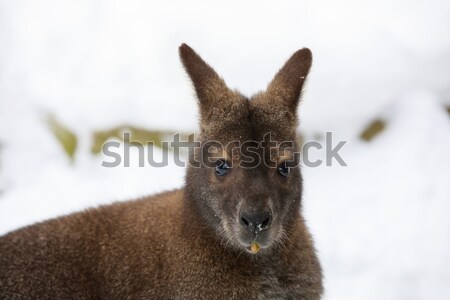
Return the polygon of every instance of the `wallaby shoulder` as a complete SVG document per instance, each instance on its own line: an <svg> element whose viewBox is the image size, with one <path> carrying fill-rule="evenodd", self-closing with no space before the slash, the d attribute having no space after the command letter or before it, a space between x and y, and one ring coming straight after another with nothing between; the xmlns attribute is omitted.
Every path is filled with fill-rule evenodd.
<svg viewBox="0 0 450 300"><path fill-rule="evenodd" d="M298 289L298 273L314 275L314 266L305 265L311 258L301 256L308 255L311 244L295 245L298 249L286 248L283 256L252 257L248 253L232 251L193 215L187 215L189 209L184 206L185 202L183 190L176 190L138 200L117 203L54 219L14 231L0 238L0 261L2 268L0 275L0 295L30 298L44 294L50 297L66 297L71 294L74 299L137 299L145 297L176 299L178 294L188 298L243 299L281 299L297 291L304 292L304 287ZM308 234L302 228L303 224L299 222L298 235ZM33 284L37 281L42 282L39 289ZM305 277L302 282L306 284L312 279Z"/></svg>
<svg viewBox="0 0 450 300"><path fill-rule="evenodd" d="M89 299L88 295L98 295L109 294L111 289L126 298L127 292L131 291L138 282L133 283L133 273L146 273L147 277L158 273L156 262L160 260L159 256L164 250L164 242L171 234L168 230L176 230L176 217L179 213L182 200L182 190L176 190L132 201L120 202L95 208L42 222L13 231L0 238L0 295L34 298L44 294L50 298L71 295L75 298ZM151 266L145 270L140 270L139 264ZM42 282L39 289L36 289L36 282ZM172 227L168 226L171 219ZM141 258L136 255L146 255Z"/></svg>

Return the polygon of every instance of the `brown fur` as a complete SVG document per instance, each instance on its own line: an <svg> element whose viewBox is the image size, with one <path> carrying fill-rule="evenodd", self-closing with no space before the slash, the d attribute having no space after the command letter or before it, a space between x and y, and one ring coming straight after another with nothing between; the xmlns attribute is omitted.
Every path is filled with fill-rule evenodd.
<svg viewBox="0 0 450 300"><path fill-rule="evenodd" d="M218 151L234 165L229 173L220 177L215 174L215 169L203 165L199 168L188 167L185 188L126 203L118 203L62 217L18 230L0 238L0 299L319 299L322 292L322 275L310 235L301 214L301 177L299 167L293 166L288 177L279 175L276 169L262 164L252 168L238 167L242 157L223 148ZM199 101L201 116L201 143L216 140L224 145L251 140L262 141L265 134L270 132L274 141L295 141L296 111L303 83L311 65L311 53L307 48L297 51L273 79L267 90L249 99L237 92L229 90L222 79L189 47L184 44L180 47L180 57L193 82ZM239 220L241 212L256 212L269 211L271 215L270 227L256 236L263 249L257 254L248 253L248 245L254 237ZM191 157L191 161L210 155L200 150ZM290 155L288 151L274 159L279 162ZM243 147L243 153L249 153L250 149ZM256 149L257 153L263 155L262 149Z"/></svg>

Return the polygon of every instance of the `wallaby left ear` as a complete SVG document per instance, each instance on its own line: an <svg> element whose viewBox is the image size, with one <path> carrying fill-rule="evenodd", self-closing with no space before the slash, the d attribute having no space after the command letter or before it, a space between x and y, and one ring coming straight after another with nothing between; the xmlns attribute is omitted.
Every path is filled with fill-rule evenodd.
<svg viewBox="0 0 450 300"><path fill-rule="evenodd" d="M267 93L274 101L283 101L290 109L294 110L297 108L303 85L308 74L312 63L312 52L307 48L303 48L294 53L276 75L267 88Z"/></svg>
<svg viewBox="0 0 450 300"><path fill-rule="evenodd" d="M220 99L230 92L222 78L215 72L213 68L206 63L192 48L185 44L182 44L179 48L179 55L184 67L192 81L199 101L202 113L206 113L207 111L211 110L214 105L220 105Z"/></svg>

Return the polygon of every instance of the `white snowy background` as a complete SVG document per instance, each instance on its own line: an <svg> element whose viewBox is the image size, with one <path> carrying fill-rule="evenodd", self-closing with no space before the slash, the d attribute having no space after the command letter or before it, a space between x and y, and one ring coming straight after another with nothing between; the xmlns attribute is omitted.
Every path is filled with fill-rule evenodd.
<svg viewBox="0 0 450 300"><path fill-rule="evenodd" d="M333 141L348 140L341 154L349 166L304 168L304 212L315 239L325 273L326 299L365 300L376 299L437 300L450 298L450 119L446 107L450 107L450 2L437 0L319 1L220 1L57 0L0 0L0 234L34 222L100 204L123 200L182 186L184 169L171 165L165 168L120 167L111 169L100 167L103 156L91 154L92 132L128 124L154 130L195 131L197 127L197 109L192 89L178 59L177 47L183 42L190 44L222 75L230 86L248 94L262 90L291 53L302 47L309 47L314 53L314 63L300 109L300 129L308 140L319 139L328 131L334 132ZM45 122L49 113L77 135L79 142L73 164ZM359 134L376 118L386 122L385 130L368 142L360 139Z"/></svg>

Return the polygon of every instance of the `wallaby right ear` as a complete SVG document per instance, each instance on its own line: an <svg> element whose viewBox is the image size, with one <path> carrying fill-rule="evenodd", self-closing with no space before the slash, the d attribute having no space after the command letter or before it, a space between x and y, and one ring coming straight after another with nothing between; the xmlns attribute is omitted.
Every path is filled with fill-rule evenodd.
<svg viewBox="0 0 450 300"><path fill-rule="evenodd" d="M304 82L309 72L312 62L312 52L307 48L303 48L294 53L279 71L269 85L267 91L273 101L282 102L294 111L298 104Z"/></svg>
<svg viewBox="0 0 450 300"><path fill-rule="evenodd" d="M231 92L226 85L223 79L191 48L187 45L183 43L179 48L179 55L186 71L192 80L196 93L199 100L202 112L210 109L214 102L222 100L224 96L229 95Z"/></svg>

